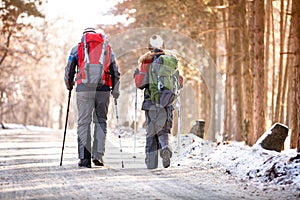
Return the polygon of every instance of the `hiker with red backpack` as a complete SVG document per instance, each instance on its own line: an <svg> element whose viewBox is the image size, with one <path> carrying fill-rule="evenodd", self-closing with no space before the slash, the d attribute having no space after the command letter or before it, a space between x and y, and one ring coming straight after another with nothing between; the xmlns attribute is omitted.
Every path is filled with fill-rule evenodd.
<svg viewBox="0 0 300 200"><path fill-rule="evenodd" d="M120 75L112 49L105 35L96 32L95 28L85 28L81 41L79 44L72 48L65 70L65 76L64 78L66 86L69 91L73 89L74 82L74 78L76 75L76 96L78 113L77 126L78 155L79 161L78 166L83 167L91 168L91 159L96 166L104 166L103 158L105 151L105 143L107 131L107 118L110 95L111 93L114 99L119 98L119 83ZM91 124L92 120L94 124L93 145L91 143Z"/></svg>
<svg viewBox="0 0 300 200"><path fill-rule="evenodd" d="M158 167L158 155L162 158L163 167L166 168L170 166L170 159L172 156L172 151L169 142L169 136L173 123L173 113L176 99L178 94L178 90L182 88L183 84L183 80L177 68L177 59L174 55L170 55L169 51L164 50L164 40L158 35L152 35L149 41L148 49L150 50L139 58L139 68L136 69L134 76L136 87L144 91L144 100L142 104L142 108L145 112L146 124L146 139L145 154L146 152L145 162L148 169L154 169Z"/></svg>

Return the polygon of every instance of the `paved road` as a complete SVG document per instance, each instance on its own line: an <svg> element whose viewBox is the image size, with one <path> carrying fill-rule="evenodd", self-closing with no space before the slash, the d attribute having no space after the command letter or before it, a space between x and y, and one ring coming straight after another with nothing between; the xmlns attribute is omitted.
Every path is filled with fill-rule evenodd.
<svg viewBox="0 0 300 200"><path fill-rule="evenodd" d="M274 189L260 189L249 183L241 181L229 176L217 169L203 166L195 167L173 167L166 169L160 168L153 170L145 170L143 148L144 136L139 136L136 151L137 158L133 159L132 137L123 138L123 154L120 155L118 138L113 134L109 134L107 142L107 150L105 159L106 163L106 167L94 167L90 169L77 167L76 142L76 135L73 131L68 131L64 155L63 166L59 166L62 140L62 131L47 131L49 132L18 130L11 131L0 131L0 199L120 199L203 199L207 200L211 199L215 200L220 199L278 199L279 195L285 199L294 199L294 196ZM121 160L124 161L125 168L121 168Z"/></svg>

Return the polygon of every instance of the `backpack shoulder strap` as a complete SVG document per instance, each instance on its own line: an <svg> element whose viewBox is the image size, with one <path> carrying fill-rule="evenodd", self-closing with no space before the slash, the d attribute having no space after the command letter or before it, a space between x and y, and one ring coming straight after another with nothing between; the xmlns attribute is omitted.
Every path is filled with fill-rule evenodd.
<svg viewBox="0 0 300 200"><path fill-rule="evenodd" d="M102 52L100 57L99 60L100 65L104 66L104 62L106 51L107 41L105 35L102 35L104 43L103 41L102 50Z"/></svg>

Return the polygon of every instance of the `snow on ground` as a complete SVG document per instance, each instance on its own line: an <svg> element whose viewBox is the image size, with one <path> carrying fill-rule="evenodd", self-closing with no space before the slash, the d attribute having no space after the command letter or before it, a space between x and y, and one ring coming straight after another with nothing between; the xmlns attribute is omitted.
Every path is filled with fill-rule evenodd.
<svg viewBox="0 0 300 200"><path fill-rule="evenodd" d="M225 170L226 172L244 180L252 180L259 183L267 183L277 185L284 189L288 189L294 191L300 191L300 158L296 158L297 154L296 150L291 150L280 152L266 150L260 147L250 147L241 142L234 142L228 143L224 142L219 144L203 140L192 134L188 135L182 136L182 145L187 147L179 153L176 159L172 162L172 166L186 166L195 167L201 165L216 167L217 166Z"/></svg>
<svg viewBox="0 0 300 200"><path fill-rule="evenodd" d="M227 173L237 177L243 180L251 180L258 183L267 184L272 184L291 191L300 192L300 157L297 159L297 153L295 149L280 152L266 150L257 145L252 147L247 145L243 142L223 142L219 143L206 141L192 134L180 135L180 148L178 148L178 138L171 136L170 140L174 152L174 156L172 159L171 167L188 166L192 168L202 166L220 167L222 169ZM128 137L132 135L132 132L130 128L122 127L121 132L122 137Z"/></svg>

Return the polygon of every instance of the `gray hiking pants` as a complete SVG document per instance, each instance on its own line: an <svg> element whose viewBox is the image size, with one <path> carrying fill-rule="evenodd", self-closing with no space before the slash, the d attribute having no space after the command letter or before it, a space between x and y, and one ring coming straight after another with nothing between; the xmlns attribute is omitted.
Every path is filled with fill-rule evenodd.
<svg viewBox="0 0 300 200"><path fill-rule="evenodd" d="M78 155L79 159L91 159L91 153L93 154L92 157L95 159L101 159L104 154L105 150L105 144L107 129L107 116L109 103L110 91L82 91L77 93L78 123L77 131L78 137ZM92 119L95 126L94 131L93 140L94 138L92 149L91 148L91 125Z"/></svg>
<svg viewBox="0 0 300 200"><path fill-rule="evenodd" d="M158 150L160 149L169 148L169 142L168 138L170 131L172 127L173 119L173 108L169 107L165 108L160 108L155 106L151 106L150 110L145 110L145 114L147 126L146 131L147 132L146 137L146 142L145 151L146 155L145 162L148 169L153 169L158 167Z"/></svg>

